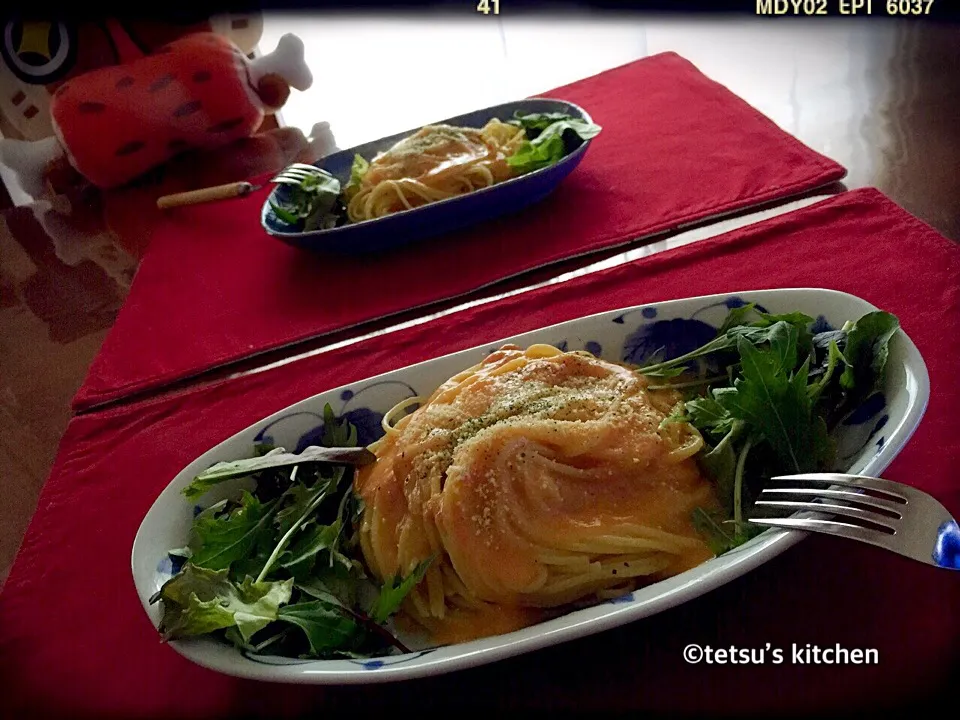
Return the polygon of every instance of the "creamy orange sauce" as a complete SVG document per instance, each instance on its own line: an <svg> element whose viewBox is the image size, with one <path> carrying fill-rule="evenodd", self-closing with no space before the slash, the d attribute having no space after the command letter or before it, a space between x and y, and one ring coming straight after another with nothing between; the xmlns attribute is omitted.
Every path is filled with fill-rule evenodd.
<svg viewBox="0 0 960 720"><path fill-rule="evenodd" d="M364 179L364 185L375 185L385 180L412 179L430 184L430 180L435 180L449 169L479 161L495 158L497 151L487 143L480 130L469 128L459 128L443 125L425 126L414 134L402 140L372 161Z"/></svg>
<svg viewBox="0 0 960 720"><path fill-rule="evenodd" d="M427 632L433 642L443 645L451 645L485 637L490 637L507 633L533 625L547 618L547 613L541 609L488 603L467 611L450 611L440 620L428 617L403 615L398 619L398 626L408 632Z"/></svg>
<svg viewBox="0 0 960 720"><path fill-rule="evenodd" d="M436 554L432 568L405 607L405 612L432 633L438 642L455 642L504 632L538 622L545 608L557 608L599 593L623 591L691 568L713 556L692 525L693 509L719 507L712 485L701 474L692 457L677 458L677 444L659 426L679 398L673 391L649 391L647 380L627 368L575 352L532 358L511 346L490 355L479 367L450 379L374 448L379 460L357 473L356 488L367 504L361 534L363 553L373 573L382 578L406 573L419 561Z"/></svg>

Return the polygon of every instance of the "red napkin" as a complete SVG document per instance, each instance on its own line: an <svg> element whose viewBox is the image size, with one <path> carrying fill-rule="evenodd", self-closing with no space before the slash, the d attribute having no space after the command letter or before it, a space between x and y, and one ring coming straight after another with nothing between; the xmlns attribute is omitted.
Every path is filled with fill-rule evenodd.
<svg viewBox="0 0 960 720"><path fill-rule="evenodd" d="M384 255L356 259L316 255L289 247L263 233L258 218L267 189L248 198L175 211L155 232L128 299L73 404L77 410L152 389L261 352L465 294L532 269L806 191L840 179L846 171L780 130L768 119L674 53L647 58L545 94L581 104L604 129L576 170L548 200L515 216Z"/></svg>
<svg viewBox="0 0 960 720"><path fill-rule="evenodd" d="M474 670L400 684L362 688L279 686L239 680L199 668L160 644L133 590L129 558L133 534L156 496L182 467L208 448L270 413L325 389L518 332L609 309L694 295L765 288L819 286L851 292L896 314L927 361L933 391L924 421L886 475L929 491L960 517L960 444L955 431L960 389L955 365L960 353L960 249L873 190L852 192L764 223L588 276L519 295L253 375L76 418L72 422L0 602L0 699L30 716L125 718L334 716L364 717L379 707L392 714L405 706L618 710L724 715L806 713L911 705L914 711L925 695L944 686L960 645L960 583L958 577L871 547L832 538L812 537L749 575L673 610L590 638ZM722 647L787 649L786 663L757 665L687 665L681 655L689 643ZM790 643L879 650L879 665L794 665L790 659Z"/></svg>

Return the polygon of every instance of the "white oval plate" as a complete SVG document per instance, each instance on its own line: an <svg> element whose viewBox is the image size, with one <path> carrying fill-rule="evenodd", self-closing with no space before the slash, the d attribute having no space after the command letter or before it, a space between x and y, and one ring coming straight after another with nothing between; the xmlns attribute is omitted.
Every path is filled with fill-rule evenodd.
<svg viewBox="0 0 960 720"><path fill-rule="evenodd" d="M272 415L217 445L184 468L158 497L141 524L132 549L132 572L142 605L156 627L161 609L147 601L175 571L167 550L185 546L195 509L180 492L194 476L215 462L250 457L255 441L268 440L290 450L315 444L325 403L352 420L361 432L361 441L371 441L378 430L380 416L400 400L411 395L425 395L457 372L476 363L508 341L522 346L546 342L568 350L585 349L609 360L639 362L662 346L673 356L708 341L730 308L751 301L774 313L801 311L834 328L877 309L862 299L836 291L820 289L780 289L698 297L617 310L584 317L413 365L313 396ZM804 537L803 533L771 529L732 551L677 576L621 597L507 634L445 647L413 645L415 652L368 660L306 660L246 656L232 647L206 638L169 643L176 651L200 665L234 676L281 682L329 684L375 683L427 676L477 666L613 628L671 608L725 584L778 555ZM873 402L838 432L843 472L879 476L904 446L923 417L929 394L929 380L923 358L902 329L891 342L886 386L879 402ZM236 491L236 483L226 483L201 499L204 507Z"/></svg>

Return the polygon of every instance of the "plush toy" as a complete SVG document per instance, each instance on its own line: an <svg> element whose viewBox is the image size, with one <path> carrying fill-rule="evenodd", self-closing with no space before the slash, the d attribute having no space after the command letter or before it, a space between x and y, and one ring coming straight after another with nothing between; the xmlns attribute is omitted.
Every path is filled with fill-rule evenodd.
<svg viewBox="0 0 960 720"><path fill-rule="evenodd" d="M12 168L25 191L38 198L44 194L46 170L64 159L89 182L103 190L119 187L189 150L214 150L255 134L267 114L273 113L286 101L290 87L305 91L313 81L303 58L303 43L294 35L284 35L274 52L252 60L221 34L205 32L188 35L132 62L104 67L71 78L58 88L50 100L50 116L55 135L35 142L0 140L0 161Z"/></svg>

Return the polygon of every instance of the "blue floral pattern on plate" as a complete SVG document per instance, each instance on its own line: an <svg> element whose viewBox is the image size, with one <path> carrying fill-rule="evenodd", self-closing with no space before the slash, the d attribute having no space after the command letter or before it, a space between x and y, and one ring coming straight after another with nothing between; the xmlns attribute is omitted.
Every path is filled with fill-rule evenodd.
<svg viewBox="0 0 960 720"><path fill-rule="evenodd" d="M426 655L438 649L435 647L412 652L367 659L351 659L350 662L354 664L359 665L366 670L378 670L382 668L402 664Z"/></svg>
<svg viewBox="0 0 960 720"><path fill-rule="evenodd" d="M716 336L716 328L699 320L692 319L659 320L641 325L627 339L623 347L622 360L635 365L641 365L656 361L679 357L699 347Z"/></svg>

